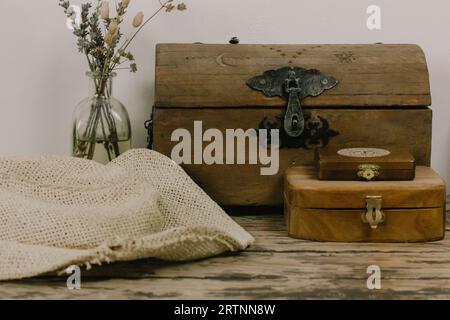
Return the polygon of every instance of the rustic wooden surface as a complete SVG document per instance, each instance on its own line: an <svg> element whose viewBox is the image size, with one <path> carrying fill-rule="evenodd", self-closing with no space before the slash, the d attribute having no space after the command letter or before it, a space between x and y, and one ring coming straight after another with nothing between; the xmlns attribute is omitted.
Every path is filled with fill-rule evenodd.
<svg viewBox="0 0 450 320"><path fill-rule="evenodd" d="M239 254L233 254L191 263L176 264L162 263L149 260L124 264L118 264L96 269L84 274L81 291L71 291L66 288L65 279L57 278L50 278L0 283L0 298L7 299L313 299L450 299L450 224L447 225L447 240L423 244L365 244L315 243L288 238L280 215L268 215L266 216L247 216L235 217L236 221L248 229L257 239L256 245L247 251ZM381 269L381 290L368 290L366 284L367 276L366 272L368 265L378 265Z"/></svg>
<svg viewBox="0 0 450 320"><path fill-rule="evenodd" d="M262 106L279 108L287 104L282 98L266 98L262 93L251 90L246 84L247 80L268 70L288 66L294 66L318 69L325 74L337 78L339 85L317 97L304 99L304 107L326 107L340 106L349 107L380 106L384 107L401 106L427 106L431 104L429 79L426 61L423 51L416 45L253 45L188 44L159 44L156 50L156 82L155 105L161 107L223 107Z"/></svg>
<svg viewBox="0 0 450 320"><path fill-rule="evenodd" d="M389 110L317 109L309 109L313 118L324 117L329 121L331 128L341 133L330 140L329 146L350 147L356 147L367 146L393 149L406 147L414 156L418 165L429 165L431 150L432 112L428 109ZM189 174L214 200L223 205L282 205L282 181L285 170L294 164L299 165L314 165L314 150L296 149L280 149L280 161L278 174L271 176L261 176L260 171L261 165L182 165ZM177 128L184 128L190 131L193 138L194 121L202 119L203 131L212 128L216 128L223 132L227 129L240 128L245 130L258 127L259 123L266 117L272 118L281 115L280 110L260 108L248 109L192 109L187 110L168 108L156 108L154 112L154 149L170 157L173 148L178 142L171 142L171 135ZM264 188L259 187L264 184Z"/></svg>

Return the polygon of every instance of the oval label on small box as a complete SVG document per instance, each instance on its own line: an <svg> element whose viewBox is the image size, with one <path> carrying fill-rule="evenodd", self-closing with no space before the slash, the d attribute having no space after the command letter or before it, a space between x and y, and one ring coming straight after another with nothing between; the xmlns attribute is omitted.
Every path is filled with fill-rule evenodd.
<svg viewBox="0 0 450 320"><path fill-rule="evenodd" d="M384 149L372 148L345 148L347 149L342 149L337 152L339 155L347 157L363 158L367 158L382 157L390 155L392 153L389 151Z"/></svg>

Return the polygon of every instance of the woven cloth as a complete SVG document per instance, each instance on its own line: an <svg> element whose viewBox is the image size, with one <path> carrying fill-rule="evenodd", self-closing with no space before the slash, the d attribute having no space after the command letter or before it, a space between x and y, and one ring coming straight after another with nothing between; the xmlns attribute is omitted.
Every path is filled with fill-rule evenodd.
<svg viewBox="0 0 450 320"><path fill-rule="evenodd" d="M170 261L186 261L209 257L229 251L244 250L253 243L254 238L238 225L190 179L183 169L168 158L154 151L137 149L124 154L109 164L103 165L87 160L66 157L50 156L0 158L0 280L20 279L64 270L71 265L89 266L118 261L128 261L147 258L155 258Z"/></svg>

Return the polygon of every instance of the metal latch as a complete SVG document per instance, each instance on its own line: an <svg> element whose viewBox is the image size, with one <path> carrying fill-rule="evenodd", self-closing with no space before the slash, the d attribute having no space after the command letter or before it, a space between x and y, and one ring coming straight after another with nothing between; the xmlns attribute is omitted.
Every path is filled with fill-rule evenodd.
<svg viewBox="0 0 450 320"><path fill-rule="evenodd" d="M371 164L363 164L358 166L358 169L357 176L367 180L368 181L370 181L376 177L379 176L381 168L379 165Z"/></svg>
<svg viewBox="0 0 450 320"><path fill-rule="evenodd" d="M247 85L254 90L262 91L266 96L271 97L279 96L287 99L288 103L285 114L283 126L287 135L295 138L301 136L305 128L305 118L302 111L301 102L303 99L309 96L315 97L320 95L324 91L332 88L339 83L334 77L323 75L319 70L313 69L306 69L298 67L285 67L277 70L269 70L258 76L253 77L247 81Z"/></svg>
<svg viewBox="0 0 450 320"><path fill-rule="evenodd" d="M149 149L153 149L153 115L152 115L150 120L147 120L145 123L145 128L147 131L147 148Z"/></svg>
<svg viewBox="0 0 450 320"><path fill-rule="evenodd" d="M362 214L361 218L364 223L368 223L372 229L376 229L381 222L382 224L385 220L385 216L383 212L381 211L382 205L382 197L380 196L367 196L366 199L366 206L367 210L366 212Z"/></svg>

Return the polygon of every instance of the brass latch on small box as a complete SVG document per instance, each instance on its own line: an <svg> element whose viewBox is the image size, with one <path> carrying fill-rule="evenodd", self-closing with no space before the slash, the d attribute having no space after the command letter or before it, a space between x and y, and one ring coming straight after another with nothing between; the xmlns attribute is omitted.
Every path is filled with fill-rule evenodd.
<svg viewBox="0 0 450 320"><path fill-rule="evenodd" d="M366 199L366 204L367 212L363 213L361 218L364 223L368 223L372 229L376 229L381 222L382 224L385 220L385 216L383 212L381 211L382 205L382 197L380 196L367 196Z"/></svg>
<svg viewBox="0 0 450 320"><path fill-rule="evenodd" d="M376 177L379 176L381 168L380 166L373 164L363 164L358 166L358 170L357 175L362 178L368 180L366 181L370 181Z"/></svg>

